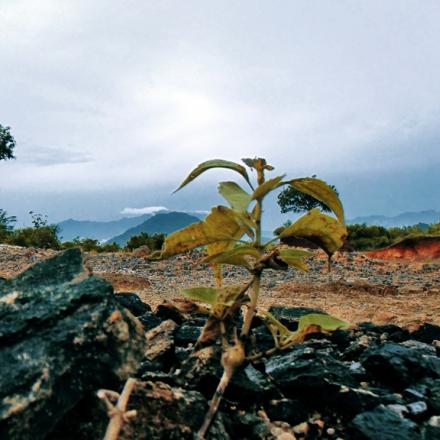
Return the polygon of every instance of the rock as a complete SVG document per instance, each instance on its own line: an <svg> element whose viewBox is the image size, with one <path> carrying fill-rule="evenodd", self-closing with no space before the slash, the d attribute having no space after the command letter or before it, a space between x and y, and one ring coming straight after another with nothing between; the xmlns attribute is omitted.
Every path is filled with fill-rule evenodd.
<svg viewBox="0 0 440 440"><path fill-rule="evenodd" d="M252 364L248 364L246 367L239 370L235 373L229 386L226 392L228 398L232 400L245 402L245 405L248 406L250 402L255 403L260 403L269 401L270 399L281 398L282 396L280 392L272 382L267 375L257 370Z"/></svg>
<svg viewBox="0 0 440 440"><path fill-rule="evenodd" d="M415 440L422 439L417 425L413 422L405 419L401 417L393 411L382 406L380 406L373 410L362 413L356 416L348 425L349 439L356 440L387 440Z"/></svg>
<svg viewBox="0 0 440 440"><path fill-rule="evenodd" d="M430 344L435 340L440 340L440 326L435 325L428 323L426 323L421 326L417 330L413 332L411 336L415 339L425 343Z"/></svg>
<svg viewBox="0 0 440 440"><path fill-rule="evenodd" d="M300 317L308 314L315 313L320 313L327 314L320 309L309 308L303 307L294 307L296 308L285 307L273 306L269 308L269 312L284 325L294 332L298 326L298 321Z"/></svg>
<svg viewBox="0 0 440 440"><path fill-rule="evenodd" d="M318 349L303 344L293 347L289 352L274 356L268 359L265 363L266 371L275 382L286 397L297 398L299 395L307 401L311 401L319 407L329 401L333 401L338 394L342 385L349 387L357 387L359 384L354 378L348 366L332 357L327 351Z"/></svg>
<svg viewBox="0 0 440 440"><path fill-rule="evenodd" d="M165 300L162 304L159 304L156 310L155 315L163 320L171 319L176 323L180 325L185 319L183 315L175 305L169 301Z"/></svg>
<svg viewBox="0 0 440 440"><path fill-rule="evenodd" d="M392 343L386 343L381 346L367 350L361 357L361 361L366 370L377 380L384 384L392 387L396 389L402 389L408 386L413 382L426 377L440 377L440 359L433 356L427 356L423 355L417 350L406 347L400 344Z"/></svg>
<svg viewBox="0 0 440 440"><path fill-rule="evenodd" d="M310 410L304 403L303 401L296 399L288 399L284 398L284 399L273 400L269 402L269 404L265 405L265 409L268 416L271 421L283 421L288 423L292 426L298 425L300 423L307 421L309 416Z"/></svg>
<svg viewBox="0 0 440 440"><path fill-rule="evenodd" d="M440 440L440 416L432 416L428 421L425 426L423 430L422 437L423 435L423 440Z"/></svg>
<svg viewBox="0 0 440 440"><path fill-rule="evenodd" d="M412 349L418 352L423 355L431 356L435 356L436 352L435 348L431 345L415 340L411 339L412 340L408 340L401 343L402 346Z"/></svg>
<svg viewBox="0 0 440 440"><path fill-rule="evenodd" d="M183 325L179 327L175 335L176 345L186 347L189 343L195 344L197 341L201 333L203 327L200 327L192 325L187 325L183 324Z"/></svg>
<svg viewBox="0 0 440 440"><path fill-rule="evenodd" d="M183 439L193 440L195 434L202 424L208 405L205 398L198 391L190 391L174 387L161 382L140 382L136 387L130 398L129 408L138 410L137 416L124 426L118 440L178 440ZM219 434L219 426L213 425L213 430L218 432L214 437L212 431L209 438L221 438L230 439L224 428Z"/></svg>
<svg viewBox="0 0 440 440"><path fill-rule="evenodd" d="M422 401L416 401L418 402L414 402L407 405L410 415L415 419L419 419L422 417L421 416L425 415L428 409L426 402Z"/></svg>
<svg viewBox="0 0 440 440"><path fill-rule="evenodd" d="M145 331L147 332L155 327L156 327L162 323L162 320L158 317L152 312L147 312L142 315L138 317L138 318L142 325Z"/></svg>
<svg viewBox="0 0 440 440"><path fill-rule="evenodd" d="M66 413L91 392L102 387L106 388L116 381L122 380L134 373L145 349L145 339L140 323L117 302L111 286L101 278L89 277L83 270L80 249L71 249L55 257L39 263L15 278L1 283L0 289L0 409L0 437L11 439L44 439Z"/></svg>
<svg viewBox="0 0 440 440"><path fill-rule="evenodd" d="M134 293L117 293L116 298L119 304L128 309L134 316L138 317L148 312L151 312L151 307L140 299L139 296Z"/></svg>
<svg viewBox="0 0 440 440"><path fill-rule="evenodd" d="M151 252L150 248L146 245L143 245L133 250L132 253L133 256L136 257L140 258L148 256L152 253Z"/></svg>
<svg viewBox="0 0 440 440"><path fill-rule="evenodd" d="M152 362L152 365L157 365L156 369L167 370L171 367L173 361L175 344L174 335L177 325L173 320L166 320L156 327L150 330L146 333L147 347L145 354L146 361Z"/></svg>
<svg viewBox="0 0 440 440"><path fill-rule="evenodd" d="M429 396L427 401L429 407L434 414L439 414L440 416L440 380L435 380L428 390L428 396Z"/></svg>
<svg viewBox="0 0 440 440"><path fill-rule="evenodd" d="M268 423L257 415L247 412L241 411L237 411L231 412L221 414L227 429L230 434L231 438L235 439L258 440L265 439L270 436L270 429Z"/></svg>

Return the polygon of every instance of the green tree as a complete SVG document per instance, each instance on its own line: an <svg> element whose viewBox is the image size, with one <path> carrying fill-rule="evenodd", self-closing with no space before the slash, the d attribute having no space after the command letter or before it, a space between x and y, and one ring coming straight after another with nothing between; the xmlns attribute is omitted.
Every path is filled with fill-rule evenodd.
<svg viewBox="0 0 440 440"><path fill-rule="evenodd" d="M289 186L279 193L277 202L281 209L282 213L292 212L297 213L305 212L317 208L325 212L331 212L331 209L322 201L317 199L309 194L302 192L293 186ZM332 185L328 186L339 196L337 189ZM316 179L316 174L311 177Z"/></svg>
<svg viewBox="0 0 440 440"><path fill-rule="evenodd" d="M13 225L16 221L16 217L14 216L8 216L6 211L0 209L0 242L4 242L7 238L11 236L13 229Z"/></svg>
<svg viewBox="0 0 440 440"><path fill-rule="evenodd" d="M10 131L10 127L5 127L0 124L0 160L5 160L14 158L13 151L16 144L15 140Z"/></svg>

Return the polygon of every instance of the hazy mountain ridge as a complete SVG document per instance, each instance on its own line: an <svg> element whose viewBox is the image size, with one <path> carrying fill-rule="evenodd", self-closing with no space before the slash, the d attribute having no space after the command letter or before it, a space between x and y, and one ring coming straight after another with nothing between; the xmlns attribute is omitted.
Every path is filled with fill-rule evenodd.
<svg viewBox="0 0 440 440"><path fill-rule="evenodd" d="M57 224L59 228L59 235L62 239L62 241L69 241L78 237L81 238L91 238L99 240L104 240L122 233L128 229L140 224L152 217L152 214L142 214L144 215L133 217L126 217L116 220L103 222L99 221L81 220L68 219Z"/></svg>
<svg viewBox="0 0 440 440"><path fill-rule="evenodd" d="M130 238L135 235L138 235L143 232L150 234L159 233L168 234L196 222L200 221L199 217L181 212L171 212L167 213L161 213L153 216L142 223L125 231L125 232L108 240L107 243L116 243L121 246L124 246Z"/></svg>
<svg viewBox="0 0 440 440"><path fill-rule="evenodd" d="M411 226L420 223L430 224L440 222L440 212L433 210L425 210L427 211L411 212L405 212L394 216L374 215L357 217L347 220L347 223L352 224L358 224L377 225L386 227L403 226Z"/></svg>

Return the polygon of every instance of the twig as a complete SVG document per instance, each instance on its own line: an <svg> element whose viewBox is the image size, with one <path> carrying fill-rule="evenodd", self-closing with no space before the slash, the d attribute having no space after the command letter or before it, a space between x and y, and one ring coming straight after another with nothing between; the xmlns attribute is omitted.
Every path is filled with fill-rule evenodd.
<svg viewBox="0 0 440 440"><path fill-rule="evenodd" d="M124 422L127 422L138 414L136 410L126 410L130 395L133 390L136 383L136 379L130 378L125 383L122 393L119 395L118 393L111 390L102 389L98 391L97 395L104 403L107 409L107 412L110 420L103 440L117 440L119 434ZM117 401L115 406L110 400Z"/></svg>

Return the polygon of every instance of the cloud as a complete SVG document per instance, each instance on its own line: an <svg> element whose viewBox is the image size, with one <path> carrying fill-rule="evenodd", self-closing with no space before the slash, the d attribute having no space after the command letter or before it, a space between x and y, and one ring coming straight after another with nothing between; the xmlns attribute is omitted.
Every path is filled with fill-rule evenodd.
<svg viewBox="0 0 440 440"><path fill-rule="evenodd" d="M162 211L169 211L167 207L161 206L147 206L149 207L137 208L132 208L128 207L124 208L121 212L121 214L128 215L136 215L149 214L153 214Z"/></svg>
<svg viewBox="0 0 440 440"><path fill-rule="evenodd" d="M80 164L82 164L93 161L91 155L84 152L68 148L58 147L39 146L33 145L35 146L26 146L26 148L21 147L19 152L17 152L17 158L20 162L25 163L39 165Z"/></svg>

